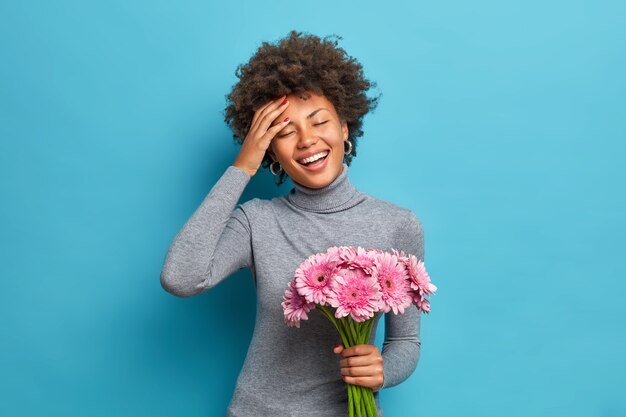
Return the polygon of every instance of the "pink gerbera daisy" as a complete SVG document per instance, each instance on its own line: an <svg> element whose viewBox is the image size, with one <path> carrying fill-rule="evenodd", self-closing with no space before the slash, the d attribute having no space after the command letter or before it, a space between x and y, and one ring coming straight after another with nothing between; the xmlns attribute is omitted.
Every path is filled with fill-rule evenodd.
<svg viewBox="0 0 626 417"><path fill-rule="evenodd" d="M307 302L305 298L299 294L293 285L293 281L288 282L288 289L285 291L283 299L284 300L281 304L284 310L284 320L287 326L300 328L300 320L307 320L309 316L306 314L316 307L315 304Z"/></svg>
<svg viewBox="0 0 626 417"><path fill-rule="evenodd" d="M345 252L350 250L350 247L344 246L332 246L334 247L329 247L326 252L330 259L336 262L336 263L340 263L344 262L345 255L344 254Z"/></svg>
<svg viewBox="0 0 626 417"><path fill-rule="evenodd" d="M332 307L336 307L335 317L340 318L350 315L356 322L362 322L372 317L379 310L380 304L380 287L376 279L366 274L363 270L357 268L355 269L344 269L339 272L331 282L332 293L328 298L328 302Z"/></svg>
<svg viewBox="0 0 626 417"><path fill-rule="evenodd" d="M420 311L424 311L425 313L429 313L430 311L430 304L429 300L424 297L425 296L419 294L418 292L414 292L413 295L413 303Z"/></svg>
<svg viewBox="0 0 626 417"><path fill-rule="evenodd" d="M300 294L305 297L307 302L313 302L321 305L325 305L330 289L330 282L337 269L333 260L327 253L320 253L311 256L298 267L294 275L295 287Z"/></svg>
<svg viewBox="0 0 626 417"><path fill-rule="evenodd" d="M372 268L374 264L374 257L375 251L367 250L359 246L356 248L352 247L348 247L343 251L341 255L343 260L347 263L348 267L352 269L356 268L360 268L365 272L370 275L372 274Z"/></svg>
<svg viewBox="0 0 626 417"><path fill-rule="evenodd" d="M395 249L391 248L393 254L396 255L401 262L406 262L408 261L408 257L403 250L399 251Z"/></svg>
<svg viewBox="0 0 626 417"><path fill-rule="evenodd" d="M396 255L385 252L380 252L375 258L375 262L373 268L374 272L373 275L377 280L381 288L381 310L386 313L393 309L394 314L403 314L405 309L409 307L412 302L411 289L405 267L398 259Z"/></svg>
<svg viewBox="0 0 626 417"><path fill-rule="evenodd" d="M433 284L431 282L429 276L425 268L423 261L419 260L413 255L409 255L407 262L405 262L411 283L411 288L416 291L421 295L429 295L435 292L438 288Z"/></svg>

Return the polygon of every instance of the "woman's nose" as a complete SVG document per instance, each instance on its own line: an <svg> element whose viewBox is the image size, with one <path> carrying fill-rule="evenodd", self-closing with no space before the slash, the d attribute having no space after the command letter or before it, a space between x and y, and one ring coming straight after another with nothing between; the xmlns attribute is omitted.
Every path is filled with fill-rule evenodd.
<svg viewBox="0 0 626 417"><path fill-rule="evenodd" d="M307 148L313 145L317 142L317 138L314 136L312 132L307 131L303 131L298 142L298 146L303 148Z"/></svg>

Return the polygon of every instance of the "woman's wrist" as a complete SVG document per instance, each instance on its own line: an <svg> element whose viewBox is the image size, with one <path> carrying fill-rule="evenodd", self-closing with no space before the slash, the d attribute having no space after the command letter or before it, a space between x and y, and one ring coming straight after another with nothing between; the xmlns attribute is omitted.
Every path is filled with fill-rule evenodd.
<svg viewBox="0 0 626 417"><path fill-rule="evenodd" d="M240 165L236 162L231 165L245 172L251 177L255 174L253 173L252 173L247 169Z"/></svg>

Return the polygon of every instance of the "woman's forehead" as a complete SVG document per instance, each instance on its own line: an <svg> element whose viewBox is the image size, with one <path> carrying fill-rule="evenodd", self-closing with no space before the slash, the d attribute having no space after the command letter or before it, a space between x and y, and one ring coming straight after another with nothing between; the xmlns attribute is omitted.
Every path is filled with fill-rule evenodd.
<svg viewBox="0 0 626 417"><path fill-rule="evenodd" d="M325 96L312 93L293 93L286 96L286 98L291 102L289 103L294 104L308 108L311 107L325 107L330 108L331 112L334 107L332 103Z"/></svg>

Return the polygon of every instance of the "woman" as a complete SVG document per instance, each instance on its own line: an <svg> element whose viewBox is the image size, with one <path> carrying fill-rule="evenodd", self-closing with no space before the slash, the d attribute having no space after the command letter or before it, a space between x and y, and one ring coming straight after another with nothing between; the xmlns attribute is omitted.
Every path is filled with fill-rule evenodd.
<svg viewBox="0 0 626 417"><path fill-rule="evenodd" d="M347 383L373 388L380 417L379 389L398 385L414 371L420 354L420 315L415 307L400 315L385 313L385 335L382 354L374 344L377 322L373 327L369 343L344 349L337 331L327 319L314 310L299 329L285 325L281 304L283 295L298 265L313 253L324 252L330 245L402 250L423 260L423 233L421 223L411 211L376 198L357 190L348 178L348 167L356 151L356 139L361 135L362 117L375 107L377 99L368 99L365 93L372 84L364 78L361 66L333 42L293 31L276 45L264 43L248 63L236 71L239 80L228 97L230 102L226 110L226 121L233 130L235 140L242 145L234 163L228 167L204 200L176 236L167 254L161 275L161 284L168 292L185 297L203 293L245 266L252 271L257 291L257 313L254 334L228 410L228 416L338 416L347 413ZM288 194L268 200L254 198L242 204L237 203L244 189L261 165L269 168L281 184L288 175L295 185Z"/></svg>

